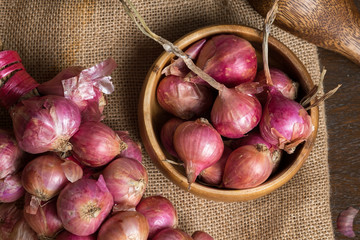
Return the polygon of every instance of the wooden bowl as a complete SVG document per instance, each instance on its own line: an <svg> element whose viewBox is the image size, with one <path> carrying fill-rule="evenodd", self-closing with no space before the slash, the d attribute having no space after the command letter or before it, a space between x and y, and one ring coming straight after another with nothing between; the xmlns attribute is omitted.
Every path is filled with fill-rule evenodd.
<svg viewBox="0 0 360 240"><path fill-rule="evenodd" d="M188 184L183 167L173 165L163 160L172 158L166 151L162 145L160 139L160 133L162 125L172 116L163 110L158 103L156 97L156 89L159 82L163 77L161 73L163 68L169 64L174 55L166 52L163 52L154 63L150 69L145 79L140 97L138 113L138 118L141 137L146 150L154 163L167 178L186 191L188 191ZM303 164L308 156L314 144L318 127L318 108L312 108L310 111L312 122L315 128L312 134L306 142L298 146L294 154L289 155L285 154L277 171L271 175L267 181L260 185L254 188L242 190L238 190L222 189L203 185L197 182L193 183L189 192L204 198L217 201L231 202L252 200L268 194L288 182L297 172ZM269 37L269 57L270 66L280 68L292 78L300 83L299 99L314 86L309 74L300 60L288 48L275 38ZM259 30L244 26L236 25L216 25L202 28L192 32L179 39L175 44L182 49L185 49L193 43L201 39L220 34L235 34L249 41L253 45L257 52L258 60L258 67L262 67L261 49L262 39L262 34Z"/></svg>

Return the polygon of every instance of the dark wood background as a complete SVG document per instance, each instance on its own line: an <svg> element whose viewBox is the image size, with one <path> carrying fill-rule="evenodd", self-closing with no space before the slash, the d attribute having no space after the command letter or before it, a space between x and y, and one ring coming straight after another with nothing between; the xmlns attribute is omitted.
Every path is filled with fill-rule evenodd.
<svg viewBox="0 0 360 240"><path fill-rule="evenodd" d="M332 218L336 239L349 239L340 235L336 229L336 220L339 213L343 210L350 206L360 209L360 66L353 63L344 57L336 53L319 48L319 57L322 65L327 69L327 73L324 82L325 91L329 91L340 83L343 85L334 96L327 100L325 104L326 110L329 144L329 163L331 187L331 204ZM356 239L360 239L360 212L356 217L354 223L354 230L356 234ZM360 0L355 0L356 5L360 10Z"/></svg>

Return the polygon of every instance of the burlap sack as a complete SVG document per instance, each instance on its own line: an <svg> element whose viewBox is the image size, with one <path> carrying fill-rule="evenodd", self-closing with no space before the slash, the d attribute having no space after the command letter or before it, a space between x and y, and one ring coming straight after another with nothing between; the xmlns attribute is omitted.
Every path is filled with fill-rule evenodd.
<svg viewBox="0 0 360 240"><path fill-rule="evenodd" d="M116 90L109 98L105 123L117 130L128 130L134 139L140 141L137 123L137 109L139 93L146 74L152 63L163 50L160 45L143 35L125 14L119 1L115 0L71 0L66 1L32 0L0 0L0 37L6 48L18 51L28 72L40 83L53 77L62 69L72 65L90 66L111 56L115 59L118 65L116 71L112 74ZM292 180L279 189L267 196L248 202L224 203L205 200L183 191L163 176L155 167L144 151L144 162L149 174L149 183L146 195L160 194L170 199L176 207L179 217L179 227L191 234L196 230L205 230L218 240L261 239L334 239L333 235L329 199L329 177L327 157L327 133L325 124L324 107L321 105L319 130L316 144L305 164ZM135 5L153 31L167 39L173 41L192 30L211 24L242 24L262 29L263 18L255 12L245 0L152 0L134 0ZM271 30L273 35L294 51L307 68L314 81L318 83L320 74L319 63L316 47L275 27ZM12 125L7 112L2 110L0 124L1 128Z"/></svg>

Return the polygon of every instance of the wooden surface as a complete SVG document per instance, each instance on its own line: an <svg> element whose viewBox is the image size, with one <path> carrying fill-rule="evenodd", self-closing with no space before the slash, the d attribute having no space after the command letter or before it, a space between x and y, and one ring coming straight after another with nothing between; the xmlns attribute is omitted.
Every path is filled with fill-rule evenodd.
<svg viewBox="0 0 360 240"><path fill-rule="evenodd" d="M332 218L335 231L335 239L349 239L340 235L336 229L336 218L340 212L350 206L352 206L358 209L360 208L360 65L356 65L346 58L336 53L319 48L319 55L322 66L325 66L328 71L324 81L325 92L335 87L339 82L343 85L336 94L326 101L326 105L327 122L329 142L329 159L331 190L331 200ZM360 213L355 217L354 226L354 230L357 235L355 239L360 239ZM360 10L360 0L355 0L356 5Z"/></svg>

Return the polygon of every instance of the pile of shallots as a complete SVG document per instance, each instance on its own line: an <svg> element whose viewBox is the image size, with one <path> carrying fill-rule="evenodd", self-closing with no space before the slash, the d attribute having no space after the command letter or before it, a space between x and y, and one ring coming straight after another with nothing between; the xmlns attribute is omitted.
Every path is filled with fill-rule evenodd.
<svg viewBox="0 0 360 240"><path fill-rule="evenodd" d="M165 76L159 82L156 94L159 105L173 116L162 126L160 137L162 144L169 154L178 159L185 168L189 186L197 180L203 184L221 188L238 189L246 189L255 187L265 182L277 168L284 151L288 154L293 153L296 147L310 136L314 129L310 116L307 111L297 100L298 83L294 81L282 70L273 67L268 70L259 70L256 51L250 42L238 36L230 34L221 34L196 42L185 51L186 55L193 60L196 65L204 74L204 78L189 69L182 58L178 58L170 63L162 72Z"/></svg>
<svg viewBox="0 0 360 240"><path fill-rule="evenodd" d="M165 228L169 228L166 233L160 233L152 239L165 239L160 236L179 235L182 231L173 229L177 224L177 217L175 209L167 199L157 196L142 199L148 182L147 172L142 163L142 152L139 144L133 141L127 131L115 131L102 122L106 99L104 94L111 94L114 89L110 75L116 67L115 61L110 58L90 68L72 67L66 69L47 82L39 84L27 74L17 53L9 50L0 52L0 102L9 111L14 128L10 131L0 130L0 240L17 239L107 239L147 239Z"/></svg>

